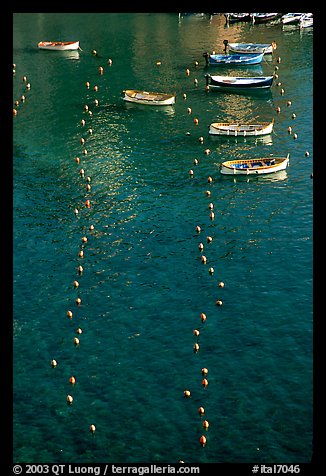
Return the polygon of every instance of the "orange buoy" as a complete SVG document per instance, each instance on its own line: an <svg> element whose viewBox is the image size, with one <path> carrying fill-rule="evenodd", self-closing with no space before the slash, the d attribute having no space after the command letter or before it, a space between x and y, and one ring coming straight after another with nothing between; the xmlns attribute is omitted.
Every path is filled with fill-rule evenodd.
<svg viewBox="0 0 326 476"><path fill-rule="evenodd" d="M85 84L85 85L88 89L90 87L90 83L87 81Z"/></svg>
<svg viewBox="0 0 326 476"><path fill-rule="evenodd" d="M69 381L73 386L76 382L76 380L74 376L71 376L69 379Z"/></svg>
<svg viewBox="0 0 326 476"><path fill-rule="evenodd" d="M198 352L199 350L199 344L197 343L195 343L193 347L194 352Z"/></svg>
<svg viewBox="0 0 326 476"><path fill-rule="evenodd" d="M199 330L195 329L194 328L193 333L197 338L199 336L200 332Z"/></svg>
<svg viewBox="0 0 326 476"><path fill-rule="evenodd" d="M68 404L72 404L73 400L73 397L71 395L67 395L67 398L66 399Z"/></svg>
<svg viewBox="0 0 326 476"><path fill-rule="evenodd" d="M193 176L194 175L194 171L192 170L193 169L189 170L189 176Z"/></svg>
<svg viewBox="0 0 326 476"><path fill-rule="evenodd" d="M84 257L84 253L83 250L80 250L78 254L79 257L82 258Z"/></svg>
<svg viewBox="0 0 326 476"><path fill-rule="evenodd" d="M87 155L87 149L83 149L83 155Z"/></svg>
<svg viewBox="0 0 326 476"><path fill-rule="evenodd" d="M101 65L99 68L99 73L102 75L104 71L103 67Z"/></svg>
<svg viewBox="0 0 326 476"><path fill-rule="evenodd" d="M194 81L194 83L197 87L198 83L198 79L195 78Z"/></svg>
<svg viewBox="0 0 326 476"><path fill-rule="evenodd" d="M218 285L221 289L222 288L225 286L224 282L219 282Z"/></svg>
<svg viewBox="0 0 326 476"><path fill-rule="evenodd" d="M73 341L76 347L77 346L78 346L80 342L78 338L76 337L75 336Z"/></svg>
<svg viewBox="0 0 326 476"><path fill-rule="evenodd" d="M209 209L213 209L214 207L213 203L210 203L208 206Z"/></svg>
<svg viewBox="0 0 326 476"><path fill-rule="evenodd" d="M186 71L186 75L188 75L189 77L190 73L190 71L187 67Z"/></svg>
<svg viewBox="0 0 326 476"><path fill-rule="evenodd" d="M13 115L16 116L17 116L18 112L17 109L13 108Z"/></svg>
<svg viewBox="0 0 326 476"><path fill-rule="evenodd" d="M279 106L276 108L276 112L279 113L281 112L281 108Z"/></svg>
<svg viewBox="0 0 326 476"><path fill-rule="evenodd" d="M89 228L89 230L94 230L94 228L95 228L93 224L91 224Z"/></svg>
<svg viewBox="0 0 326 476"><path fill-rule="evenodd" d="M202 137L201 135L198 139L200 143L203 143L204 141L203 135Z"/></svg>
<svg viewBox="0 0 326 476"><path fill-rule="evenodd" d="M203 423L203 427L207 430L209 427L209 422L206 420L204 420Z"/></svg>
<svg viewBox="0 0 326 476"><path fill-rule="evenodd" d="M213 220L214 220L215 216L214 212L211 212L210 215L210 219Z"/></svg>
<svg viewBox="0 0 326 476"><path fill-rule="evenodd" d="M194 118L194 124L197 125L199 124L199 122L198 118Z"/></svg>
<svg viewBox="0 0 326 476"><path fill-rule="evenodd" d="M112 59L109 58L108 61L109 66L112 66L112 62L113 63Z"/></svg>
<svg viewBox="0 0 326 476"><path fill-rule="evenodd" d="M211 149L206 148L208 149L205 149L204 153L207 155L209 155L211 151L209 150Z"/></svg>
<svg viewBox="0 0 326 476"><path fill-rule="evenodd" d="M203 435L200 437L200 442L202 446L205 446L207 441L206 437Z"/></svg>
<svg viewBox="0 0 326 476"><path fill-rule="evenodd" d="M218 306L222 306L222 304L223 304L221 300L216 300L216 305Z"/></svg>
<svg viewBox="0 0 326 476"><path fill-rule="evenodd" d="M78 297L78 299L77 297L75 301L78 306L81 305L81 301L82 303L81 298Z"/></svg>
<svg viewBox="0 0 326 476"><path fill-rule="evenodd" d="M78 273L81 274L83 273L83 268L80 264L80 266L78 266Z"/></svg>
<svg viewBox="0 0 326 476"><path fill-rule="evenodd" d="M212 267L209 268L209 273L212 275L214 272L214 268Z"/></svg>
<svg viewBox="0 0 326 476"><path fill-rule="evenodd" d="M211 195L211 191L210 190L206 190L205 194L206 192L206 196L210 197L209 196Z"/></svg>
<svg viewBox="0 0 326 476"><path fill-rule="evenodd" d="M68 310L67 313L67 317L71 319L73 316L73 314L71 310Z"/></svg>
<svg viewBox="0 0 326 476"><path fill-rule="evenodd" d="M196 232L199 233L200 233L201 229L200 226L196 226Z"/></svg>
<svg viewBox="0 0 326 476"><path fill-rule="evenodd" d="M207 180L209 183L213 182L213 180L211 176L210 175L207 179Z"/></svg>
<svg viewBox="0 0 326 476"><path fill-rule="evenodd" d="M76 157L75 160L77 164L80 164L80 158L78 157Z"/></svg>
<svg viewBox="0 0 326 476"><path fill-rule="evenodd" d="M85 236L81 238L81 241L84 243L86 243L88 240L86 236Z"/></svg>
<svg viewBox="0 0 326 476"><path fill-rule="evenodd" d="M85 139L83 137L80 139L80 143L83 145L85 143Z"/></svg>
<svg viewBox="0 0 326 476"><path fill-rule="evenodd" d="M198 247L200 251L203 251L204 247L203 243L199 243Z"/></svg>
<svg viewBox="0 0 326 476"><path fill-rule="evenodd" d="M194 159L194 165L198 165L198 163L199 163L197 159Z"/></svg>
<svg viewBox="0 0 326 476"><path fill-rule="evenodd" d="M82 332L83 332L81 328L77 328L76 331L77 334L82 334Z"/></svg>
<svg viewBox="0 0 326 476"><path fill-rule="evenodd" d="M200 406L198 409L198 413L201 415L203 415L205 412L204 407Z"/></svg>
<svg viewBox="0 0 326 476"><path fill-rule="evenodd" d="M202 381L202 385L206 388L208 385L208 381L205 377Z"/></svg>
<svg viewBox="0 0 326 476"><path fill-rule="evenodd" d="M210 236L207 236L206 241L207 239L207 243L211 243L213 240L214 239Z"/></svg>
<svg viewBox="0 0 326 476"><path fill-rule="evenodd" d="M73 283L73 284L76 289L79 285L79 282L75 280Z"/></svg>
<svg viewBox="0 0 326 476"><path fill-rule="evenodd" d="M90 200L86 200L85 205L87 208L90 208L91 206Z"/></svg>
<svg viewBox="0 0 326 476"><path fill-rule="evenodd" d="M203 264L206 264L207 263L207 259L206 256L202 255L204 256L201 256L201 260Z"/></svg>
<svg viewBox="0 0 326 476"><path fill-rule="evenodd" d="M96 431L96 428L94 424L91 424L90 427L90 432L93 433Z"/></svg>
<svg viewBox="0 0 326 476"><path fill-rule="evenodd" d="M207 318L206 314L205 313L201 313L200 317L202 322L205 322Z"/></svg>
<svg viewBox="0 0 326 476"><path fill-rule="evenodd" d="M98 90L99 89L97 85L95 85L93 89L93 90L97 92Z"/></svg>
<svg viewBox="0 0 326 476"><path fill-rule="evenodd" d="M54 369L57 365L57 362L54 358L51 362L51 365Z"/></svg>
<svg viewBox="0 0 326 476"><path fill-rule="evenodd" d="M208 373L208 369L207 368L203 368L201 369L202 375L206 376Z"/></svg>
<svg viewBox="0 0 326 476"><path fill-rule="evenodd" d="M187 109L188 114L191 114L192 110L189 106Z"/></svg>
<svg viewBox="0 0 326 476"><path fill-rule="evenodd" d="M190 397L191 395L191 394L190 390L185 390L184 393L184 397Z"/></svg>

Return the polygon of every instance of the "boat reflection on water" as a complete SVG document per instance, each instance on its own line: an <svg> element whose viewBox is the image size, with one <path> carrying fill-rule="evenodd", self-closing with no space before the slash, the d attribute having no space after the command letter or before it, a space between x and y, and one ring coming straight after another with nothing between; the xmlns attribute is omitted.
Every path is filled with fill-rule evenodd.
<svg viewBox="0 0 326 476"><path fill-rule="evenodd" d="M173 106L174 105L169 105L163 106L165 105L155 106L151 105L151 106L135 103L125 101L123 105L124 105L126 109L132 111L130 110L146 111L147 114L150 111L158 112L158 111L163 114L165 114L169 116L174 116L175 114L175 110Z"/></svg>
<svg viewBox="0 0 326 476"><path fill-rule="evenodd" d="M66 60L79 60L80 58L80 56L79 51L73 50L71 51L61 51L59 52L62 57Z"/></svg>

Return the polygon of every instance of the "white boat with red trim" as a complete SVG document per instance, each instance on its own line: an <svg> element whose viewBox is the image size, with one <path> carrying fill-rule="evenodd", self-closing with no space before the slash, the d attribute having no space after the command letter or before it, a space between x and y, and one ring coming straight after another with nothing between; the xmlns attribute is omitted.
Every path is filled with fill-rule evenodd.
<svg viewBox="0 0 326 476"><path fill-rule="evenodd" d="M42 41L38 43L38 47L41 49L50 50L62 51L75 50L79 49L79 41L73 42L52 41Z"/></svg>

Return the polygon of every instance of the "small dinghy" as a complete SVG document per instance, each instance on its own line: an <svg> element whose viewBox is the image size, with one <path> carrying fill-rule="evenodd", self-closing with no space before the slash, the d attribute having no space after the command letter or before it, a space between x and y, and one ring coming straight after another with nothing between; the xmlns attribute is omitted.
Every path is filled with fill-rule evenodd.
<svg viewBox="0 0 326 476"><path fill-rule="evenodd" d="M175 103L175 94L171 94L156 92L151 92L129 89L131 90L124 90L123 93L124 94L123 98L125 101L142 104L149 105L163 105L163 106L167 105L171 105Z"/></svg>
<svg viewBox="0 0 326 476"><path fill-rule="evenodd" d="M246 137L251 136L258 136L262 135L271 134L273 130L274 118L271 122L251 123L214 123L210 124L209 129L209 134L214 135L219 135L239 137L240 136Z"/></svg>
<svg viewBox="0 0 326 476"><path fill-rule="evenodd" d="M73 42L67 42L53 41L55 42L49 41L42 41L38 43L38 47L41 49L50 50L62 51L73 50L77 50L79 47L79 41Z"/></svg>
<svg viewBox="0 0 326 476"><path fill-rule="evenodd" d="M267 174L277 172L285 169L289 164L289 153L286 157L280 158L260 158L237 160L233 160L222 162L220 166L220 173L226 175L252 175Z"/></svg>
<svg viewBox="0 0 326 476"><path fill-rule="evenodd" d="M206 65L211 65L215 66L232 65L232 66L239 65L243 66L244 65L255 65L261 63L263 58L264 53L263 52L256 54L252 54L248 53L244 54L210 54L206 52L202 54L204 55L206 61Z"/></svg>
<svg viewBox="0 0 326 476"><path fill-rule="evenodd" d="M221 76L206 74L206 84L209 89L233 90L252 89L259 89L270 88L272 85L274 77L272 76L245 77L227 76Z"/></svg>

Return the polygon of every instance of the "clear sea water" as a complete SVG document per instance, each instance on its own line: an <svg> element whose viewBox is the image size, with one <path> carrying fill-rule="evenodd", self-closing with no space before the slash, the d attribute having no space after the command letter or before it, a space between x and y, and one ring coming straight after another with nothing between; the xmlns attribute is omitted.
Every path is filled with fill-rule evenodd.
<svg viewBox="0 0 326 476"><path fill-rule="evenodd" d="M16 72L13 78L13 102L19 99L18 114L13 119L14 314L13 319L14 355L13 462L38 463L153 463L297 463L310 462L313 450L313 370L312 254L313 240L313 146L312 139L313 29L282 28L280 24L253 25L242 23L226 27L224 15L178 17L178 13L18 13L13 16L13 60ZM244 69L219 69L205 66L203 51L223 52L223 39L240 42L277 43L277 50L261 66ZM285 155L291 153L288 171L268 177L241 178L221 177L218 166L223 159ZM278 76L269 92L235 94L205 91L205 74L272 75L276 65ZM207 128L211 122L233 120L269 120L275 119L274 133L262 139L210 138ZM126 104L121 98L121 90L130 88L177 93L176 105L163 108ZM74 52L43 52L36 47L40 40L80 41L81 50ZM202 367L208 368L206 389L202 384ZM208 439L204 448L198 442L203 433ZM208 204L213 203L215 216L212 221ZM199 406L205 407L204 418L198 415ZM68 393L75 399L70 406L66 400ZM78 347L73 341L81 327ZM208 430L203 429L203 419L210 421ZM185 389L191 390L191 398L184 398ZM68 380L73 375L77 381L73 387ZM93 435L89 430L91 423L97 427ZM208 317L203 324L200 318L202 312ZM207 264L201 263L201 255L207 256ZM84 111L87 104L93 115Z"/></svg>

